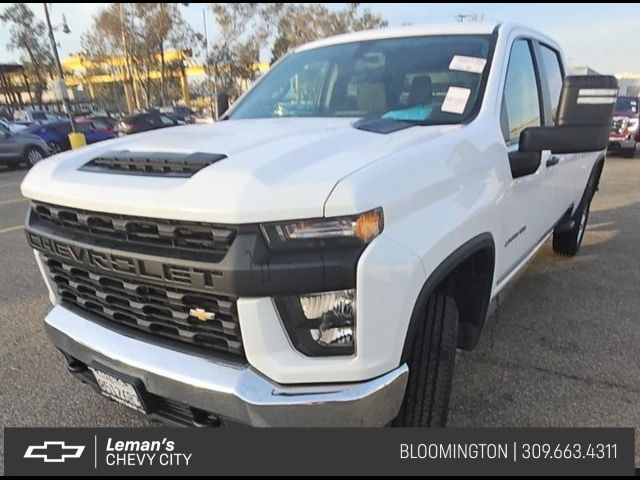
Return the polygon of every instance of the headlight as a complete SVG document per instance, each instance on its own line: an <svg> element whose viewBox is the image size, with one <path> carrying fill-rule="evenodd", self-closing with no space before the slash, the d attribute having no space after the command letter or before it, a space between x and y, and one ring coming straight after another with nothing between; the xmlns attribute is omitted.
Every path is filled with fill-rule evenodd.
<svg viewBox="0 0 640 480"><path fill-rule="evenodd" d="M284 325L293 344L296 349L307 356L328 356L351 355L355 353L356 314L356 289L316 293L276 298L276 303L280 312Z"/></svg>
<svg viewBox="0 0 640 480"><path fill-rule="evenodd" d="M637 119L630 119L628 123L627 130L630 132L634 132L638 130L639 120Z"/></svg>
<svg viewBox="0 0 640 480"><path fill-rule="evenodd" d="M380 234L383 228L383 216L380 208L357 215L351 216L302 220L278 223L264 224L261 227L269 246L274 249L295 248L321 248L325 246L345 246L369 243L375 237Z"/></svg>

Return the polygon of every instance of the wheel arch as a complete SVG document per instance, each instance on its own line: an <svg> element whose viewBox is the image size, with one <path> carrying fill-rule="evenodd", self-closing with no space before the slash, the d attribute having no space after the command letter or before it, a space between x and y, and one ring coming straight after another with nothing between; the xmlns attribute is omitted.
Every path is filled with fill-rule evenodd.
<svg viewBox="0 0 640 480"><path fill-rule="evenodd" d="M487 232L478 235L469 240L452 252L428 277L419 293L413 309L406 335L402 353L402 361L405 362L409 356L412 340L415 335L419 322L423 321L423 313L429 298L434 292L444 289L453 297L460 315L458 347L464 349L472 349L478 341L488 310L495 268L495 243L492 235ZM462 283L474 277L478 272L473 270L479 266L485 268L478 276L477 281Z"/></svg>

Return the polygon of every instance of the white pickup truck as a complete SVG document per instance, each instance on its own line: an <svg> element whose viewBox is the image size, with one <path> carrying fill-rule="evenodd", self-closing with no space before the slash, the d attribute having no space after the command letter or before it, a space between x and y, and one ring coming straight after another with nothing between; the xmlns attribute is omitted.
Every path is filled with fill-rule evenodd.
<svg viewBox="0 0 640 480"><path fill-rule="evenodd" d="M32 167L21 188L31 202L25 231L54 304L44 321L51 340L64 354L71 372L109 398L170 423L204 426L243 424L258 426L438 426L445 425L457 349L472 349L480 336L490 303L551 235L556 253L572 256L578 252L603 165L617 84L613 77L568 77L560 46L545 35L517 25L480 23L456 26L391 28L332 37L298 48L266 73L216 124L183 126L135 135L56 155Z"/></svg>

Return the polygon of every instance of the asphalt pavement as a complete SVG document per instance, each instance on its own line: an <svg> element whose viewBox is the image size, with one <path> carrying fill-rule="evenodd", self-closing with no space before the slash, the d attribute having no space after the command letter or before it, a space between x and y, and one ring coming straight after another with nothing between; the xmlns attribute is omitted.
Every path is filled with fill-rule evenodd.
<svg viewBox="0 0 640 480"><path fill-rule="evenodd" d="M548 242L506 296L500 298L497 313L490 318L478 348L472 352L461 352L458 357L449 421L451 427L509 427L540 426L569 427L636 426L636 463L640 464L640 246L640 151L634 160L609 157L604 170L600 191L594 200L590 222L581 253L572 259L555 256ZM104 399L69 376L62 357L47 340L41 323L49 305L47 295L22 229L28 202L20 196L19 184L26 170L9 171L0 166L0 325L0 426L81 426L110 427L151 425L144 418L124 407ZM0 433L0 451L5 437Z"/></svg>

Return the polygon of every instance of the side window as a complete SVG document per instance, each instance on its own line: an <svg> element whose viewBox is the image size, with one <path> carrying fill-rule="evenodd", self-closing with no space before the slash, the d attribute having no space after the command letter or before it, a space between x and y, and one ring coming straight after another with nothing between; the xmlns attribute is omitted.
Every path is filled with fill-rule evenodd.
<svg viewBox="0 0 640 480"><path fill-rule="evenodd" d="M509 143L517 142L523 129L528 127L541 125L540 99L531 49L528 40L517 40L512 47L509 61L501 111L501 124L505 141Z"/></svg>
<svg viewBox="0 0 640 480"><path fill-rule="evenodd" d="M555 121L561 93L563 81L563 71L561 67L560 58L556 51L546 46L540 45L541 59L547 79L551 99L552 115L552 119Z"/></svg>
<svg viewBox="0 0 640 480"><path fill-rule="evenodd" d="M164 125L170 126L174 125L174 121L168 117L164 115L159 115L158 118L159 124Z"/></svg>

